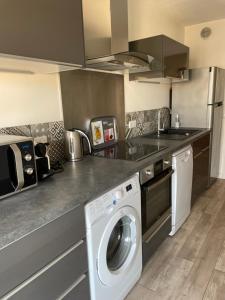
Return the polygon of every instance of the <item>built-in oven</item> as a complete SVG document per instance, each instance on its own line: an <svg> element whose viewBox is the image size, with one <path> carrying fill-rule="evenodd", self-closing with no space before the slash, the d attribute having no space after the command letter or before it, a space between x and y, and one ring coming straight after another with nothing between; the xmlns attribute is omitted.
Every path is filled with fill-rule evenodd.
<svg viewBox="0 0 225 300"><path fill-rule="evenodd" d="M141 199L142 203L142 218L143 252L143 265L146 263L158 247L165 239L171 231L171 177L173 173L172 164L172 156L167 156L148 166L141 171L140 174L141 191L142 197Z"/></svg>

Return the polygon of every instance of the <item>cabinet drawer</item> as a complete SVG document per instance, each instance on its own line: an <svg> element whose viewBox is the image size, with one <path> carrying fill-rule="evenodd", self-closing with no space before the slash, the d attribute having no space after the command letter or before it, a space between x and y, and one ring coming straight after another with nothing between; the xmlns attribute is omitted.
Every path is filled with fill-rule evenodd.
<svg viewBox="0 0 225 300"><path fill-rule="evenodd" d="M65 296L61 298L61 297L57 300L90 300L89 283L88 277L85 275L84 275L81 281L77 284L75 284L75 287L69 290L71 291L67 292Z"/></svg>
<svg viewBox="0 0 225 300"><path fill-rule="evenodd" d="M54 261L21 285L18 289L13 295L8 298L11 300L50 300L54 300L60 296L66 290L84 273L87 272L86 243L82 241L81 243L71 248L61 256Z"/></svg>
<svg viewBox="0 0 225 300"><path fill-rule="evenodd" d="M193 143L193 153L194 159L196 155L200 153L200 152L208 147L209 147L210 143L210 134L208 134L204 136L199 139Z"/></svg>
<svg viewBox="0 0 225 300"><path fill-rule="evenodd" d="M84 210L82 206L80 206L59 218L40 228L28 235L5 248L0 253L0 296L4 295L37 272L79 241L85 237L85 225Z"/></svg>

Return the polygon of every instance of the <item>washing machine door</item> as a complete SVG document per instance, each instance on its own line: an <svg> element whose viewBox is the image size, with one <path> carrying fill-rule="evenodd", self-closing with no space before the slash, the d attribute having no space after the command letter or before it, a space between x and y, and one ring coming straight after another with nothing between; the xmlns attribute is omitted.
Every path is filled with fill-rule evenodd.
<svg viewBox="0 0 225 300"><path fill-rule="evenodd" d="M115 213L111 218L108 223L103 233L100 244L97 263L98 269L98 274L101 281L104 285L111 286L115 285L122 280L124 280L124 276L126 276L133 263L140 245L141 239L141 225L140 218L135 209L131 207L127 206L122 208Z"/></svg>

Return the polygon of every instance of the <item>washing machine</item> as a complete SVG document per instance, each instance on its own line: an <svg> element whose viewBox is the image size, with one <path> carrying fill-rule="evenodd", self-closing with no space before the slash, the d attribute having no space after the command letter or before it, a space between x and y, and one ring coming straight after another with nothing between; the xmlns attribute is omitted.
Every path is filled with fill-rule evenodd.
<svg viewBox="0 0 225 300"><path fill-rule="evenodd" d="M141 196L139 180L139 174L134 176L122 184L98 198L89 203L85 206L86 228L88 256L89 274L91 297L92 300L120 300L124 299L140 277L142 269L142 260L141 207Z"/></svg>

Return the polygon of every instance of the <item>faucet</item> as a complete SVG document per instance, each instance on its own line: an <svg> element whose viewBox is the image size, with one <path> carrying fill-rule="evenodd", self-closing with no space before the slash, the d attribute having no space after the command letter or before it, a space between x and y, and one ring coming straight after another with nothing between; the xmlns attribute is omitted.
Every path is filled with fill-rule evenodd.
<svg viewBox="0 0 225 300"><path fill-rule="evenodd" d="M157 136L159 137L160 136L160 132L163 131L164 131L165 127L164 129L164 124L163 122L163 127L161 127L161 109L159 109L158 112L158 116L157 131Z"/></svg>

